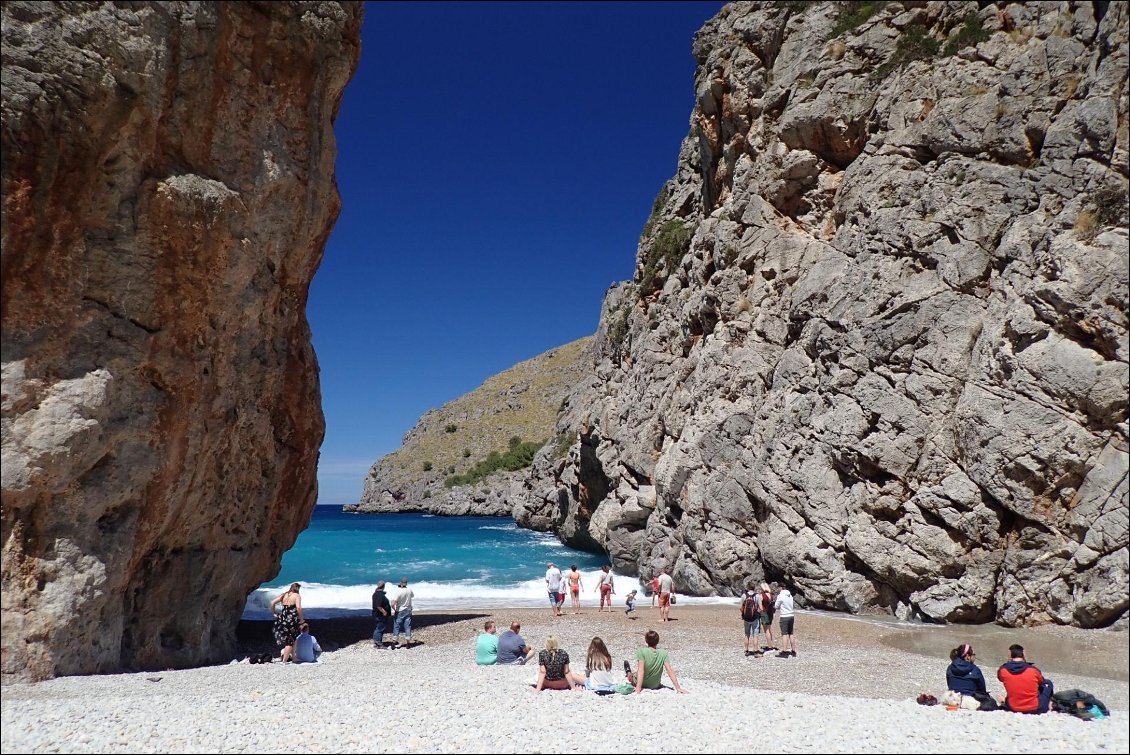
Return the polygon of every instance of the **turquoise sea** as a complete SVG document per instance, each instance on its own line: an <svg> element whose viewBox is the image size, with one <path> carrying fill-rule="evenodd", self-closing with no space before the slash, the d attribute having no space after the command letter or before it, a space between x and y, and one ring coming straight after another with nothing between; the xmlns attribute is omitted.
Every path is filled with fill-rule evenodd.
<svg viewBox="0 0 1130 755"><path fill-rule="evenodd" d="M548 605L543 582L547 561L553 561L564 571L576 563L584 576L583 604L597 606L598 600L592 589L601 566L607 563L607 557L566 547L553 535L518 528L511 518L475 517L440 517L427 514L348 514L336 506L317 506L308 527L283 558L280 574L250 595L243 617L251 619L269 618L268 601L293 581L301 584L304 613L315 618L368 614L375 582L382 579L394 585L401 577L407 578L415 591L417 610L467 608L524 607ZM635 577L615 574L618 605L627 592L639 584ZM691 602L725 602L729 599L695 598Z"/></svg>

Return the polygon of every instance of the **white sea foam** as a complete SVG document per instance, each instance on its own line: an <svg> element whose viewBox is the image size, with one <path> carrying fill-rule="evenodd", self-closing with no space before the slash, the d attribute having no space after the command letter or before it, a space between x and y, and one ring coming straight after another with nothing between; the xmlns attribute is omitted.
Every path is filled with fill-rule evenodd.
<svg viewBox="0 0 1130 755"><path fill-rule="evenodd" d="M518 583L504 584L491 584L475 579L446 582L419 581L410 583L414 593L414 610L458 610L492 608L549 607L544 577ZM349 586L314 583L302 583L301 593L304 613L309 618L327 618L368 614L371 609L371 597L375 587L373 583ZM285 590L284 586L258 588L248 598L242 618L256 620L273 618L269 609L270 600ZM637 589L639 605L646 605L649 600L635 577L614 573L616 593L613 597L613 606L623 610L625 595L632 589ZM593 591L599 571L583 573L582 605L593 608L599 604L598 594ZM739 598L680 596L677 601L681 605L718 604L736 604ZM397 589L395 581L389 581L386 589L391 596Z"/></svg>

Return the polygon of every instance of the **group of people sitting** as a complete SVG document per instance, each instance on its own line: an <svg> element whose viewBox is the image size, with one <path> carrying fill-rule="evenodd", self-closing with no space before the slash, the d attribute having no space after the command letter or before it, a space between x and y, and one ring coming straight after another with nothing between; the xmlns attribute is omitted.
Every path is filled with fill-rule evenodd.
<svg viewBox="0 0 1130 755"><path fill-rule="evenodd" d="M476 639L476 663L480 665L497 665L528 664L537 655L538 673L534 689L538 692L545 690L586 690L607 694L617 692L623 694L661 688L664 670L678 693L687 693L679 682L666 650L658 648L659 634L651 629L644 636L645 646L638 649L635 656L637 663L634 671L629 661L624 660L624 678L614 673L611 654L601 637L594 637L590 642L585 659L584 673L572 671L569 654L561 648L557 636L547 636L543 650L537 652L520 636L521 624L516 621L510 625L510 629L498 636L496 622L488 620L484 625L484 632Z"/></svg>
<svg viewBox="0 0 1130 755"><path fill-rule="evenodd" d="M963 707L976 710L989 711L1001 709L1020 713L1041 714L1049 711L1054 688L1052 681L1044 677L1040 670L1026 659L1024 648L1017 643L1009 647L1009 660L998 668L997 677L1005 688L1005 698L999 701L988 693L985 678L975 661L976 655L971 645L963 644L950 652L951 662L946 673L948 693L956 693L956 706L951 695L951 707Z"/></svg>

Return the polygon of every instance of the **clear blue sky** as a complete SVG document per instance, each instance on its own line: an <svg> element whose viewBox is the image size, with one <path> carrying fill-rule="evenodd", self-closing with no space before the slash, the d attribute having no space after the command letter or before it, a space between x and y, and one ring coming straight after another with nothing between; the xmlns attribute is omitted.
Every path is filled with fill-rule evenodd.
<svg viewBox="0 0 1130 755"><path fill-rule="evenodd" d="M345 92L337 120L337 177L343 208L310 291L308 313L320 366L326 437L321 451L319 504L339 504L358 501L367 469L377 458L394 450L422 414L478 387L488 377L545 351L595 332L604 291L611 283L632 277L636 244L656 194L673 172L694 101L692 36L724 3L371 3L366 6L360 66Z"/></svg>

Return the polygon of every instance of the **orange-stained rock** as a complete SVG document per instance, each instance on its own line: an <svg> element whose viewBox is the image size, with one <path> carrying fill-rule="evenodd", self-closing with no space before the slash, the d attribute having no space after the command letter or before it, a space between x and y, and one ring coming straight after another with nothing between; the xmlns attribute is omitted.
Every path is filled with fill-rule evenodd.
<svg viewBox="0 0 1130 755"><path fill-rule="evenodd" d="M323 432L317 364L304 311L308 288L338 210L332 125L344 86L358 63L361 3L3 4L2 238L3 674L5 679L190 665L229 659L235 628L248 592L277 573L281 556L307 522L316 497L316 463Z"/></svg>

